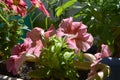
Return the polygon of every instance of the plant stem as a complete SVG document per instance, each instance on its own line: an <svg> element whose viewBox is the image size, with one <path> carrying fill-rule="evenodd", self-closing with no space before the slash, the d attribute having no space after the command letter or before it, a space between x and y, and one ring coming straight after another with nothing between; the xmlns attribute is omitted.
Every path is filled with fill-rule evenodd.
<svg viewBox="0 0 120 80"><path fill-rule="evenodd" d="M8 21L0 14L0 16L8 26L10 25Z"/></svg>
<svg viewBox="0 0 120 80"><path fill-rule="evenodd" d="M33 22L31 17L29 17L30 21L30 26L32 30L33 28ZM29 16L30 16L30 15L29 14Z"/></svg>
<svg viewBox="0 0 120 80"><path fill-rule="evenodd" d="M45 19L46 31L48 28L48 17L46 17Z"/></svg>
<svg viewBox="0 0 120 80"><path fill-rule="evenodd" d="M32 21L34 22L42 13L40 13L36 16L35 17Z"/></svg>

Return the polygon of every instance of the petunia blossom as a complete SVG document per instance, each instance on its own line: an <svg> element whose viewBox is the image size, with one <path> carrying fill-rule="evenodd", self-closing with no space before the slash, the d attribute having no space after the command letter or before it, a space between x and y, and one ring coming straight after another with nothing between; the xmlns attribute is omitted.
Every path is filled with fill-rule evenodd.
<svg viewBox="0 0 120 80"><path fill-rule="evenodd" d="M102 44L101 47L101 52L99 52L94 55L96 59L97 60L93 60L93 63L91 65L91 69L89 74L88 75L88 76L92 76L92 75L96 74L96 65L103 59L101 58L108 57L111 55L111 52L108 46L109 45Z"/></svg>
<svg viewBox="0 0 120 80"><path fill-rule="evenodd" d="M42 28L36 27L31 31L27 32L26 37L31 39L33 42L31 47L28 52L28 53L31 52L37 57L39 57L42 49L44 48L44 38L48 39L50 37L55 34L55 29L53 25L47 30L49 31L44 32L44 30Z"/></svg>
<svg viewBox="0 0 120 80"><path fill-rule="evenodd" d="M16 13L14 14L19 14L23 17L26 15L27 11L26 6L27 6L25 2L23 1L25 0L6 0L6 2L5 2L9 8L10 9L14 11Z"/></svg>
<svg viewBox="0 0 120 80"><path fill-rule="evenodd" d="M12 48L11 53L12 54L8 60L7 61L7 68L8 72L13 72L14 75L18 74L19 68L26 60L27 59L26 54L28 54L28 50L30 49L32 41L30 40L32 39L26 38L24 41L24 43L16 45Z"/></svg>
<svg viewBox="0 0 120 80"><path fill-rule="evenodd" d="M7 64L6 64L8 72L12 72L14 74L12 75L17 75L20 67L25 61L26 59L25 54L23 55L21 55L17 56L19 55L15 55L9 56L11 57L7 60Z"/></svg>
<svg viewBox="0 0 120 80"><path fill-rule="evenodd" d="M87 26L85 25L81 22L73 22L73 18L71 16L70 18L64 19L62 21L59 26L58 30L57 31L57 36L60 37L65 36L66 38L66 40L68 44L69 48L75 49L77 53L78 49L79 50L85 51L89 49L92 45L93 41L93 38L91 34L87 33Z"/></svg>
<svg viewBox="0 0 120 80"><path fill-rule="evenodd" d="M43 11L44 14L48 16L46 17L50 17L50 15L48 11L46 9L43 3L39 0L30 0L31 3L36 7Z"/></svg>
<svg viewBox="0 0 120 80"><path fill-rule="evenodd" d="M29 49L30 49L32 42L33 41L29 38L25 38L24 41L24 42L25 43L16 45L12 48L11 53L13 55L19 55L24 52L25 52Z"/></svg>
<svg viewBox="0 0 120 80"><path fill-rule="evenodd" d="M32 41L31 47L28 52L29 52L33 53L36 57L39 57L42 49L44 48L42 36L44 35L44 30L40 28L36 27L31 31L27 32L26 37L31 39Z"/></svg>
<svg viewBox="0 0 120 80"><path fill-rule="evenodd" d="M111 52L108 46L109 45L102 44L101 47L101 52L99 52L95 54L96 60L92 62L94 63L91 64L91 67L96 65L103 59L101 58L108 57L111 55Z"/></svg>
<svg viewBox="0 0 120 80"><path fill-rule="evenodd" d="M48 38L52 36L56 33L55 28L52 24L49 29L44 33L44 37L47 39L50 39Z"/></svg>

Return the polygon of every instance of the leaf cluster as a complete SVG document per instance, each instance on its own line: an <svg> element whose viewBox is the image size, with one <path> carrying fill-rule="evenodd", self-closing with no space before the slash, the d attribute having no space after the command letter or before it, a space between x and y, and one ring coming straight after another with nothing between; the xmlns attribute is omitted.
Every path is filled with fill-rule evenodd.
<svg viewBox="0 0 120 80"><path fill-rule="evenodd" d="M7 9L6 5L5 5L1 3L0 4L0 50L3 54L4 55L4 59L7 59L5 58L9 57L11 49L11 48L21 40L22 40L23 30L23 29L27 28L24 24L24 22L22 18L20 16L14 15L13 11L11 11L8 9Z"/></svg>
<svg viewBox="0 0 120 80"><path fill-rule="evenodd" d="M36 64L37 64L37 69L29 73L29 75L35 78L43 78L57 80L55 79L59 80L57 79L63 80L65 79L74 80L72 79L77 80L78 76L79 77L77 72L77 68L76 70L74 65L73 64L73 60L74 62L75 58L81 60L82 60L82 55L79 55L83 53L76 54L75 55L74 50L69 49L67 45L67 43L66 43L64 38L57 38L56 36L52 36L54 37L51 37L47 43L46 42L47 45L43 51L42 52L39 59Z"/></svg>

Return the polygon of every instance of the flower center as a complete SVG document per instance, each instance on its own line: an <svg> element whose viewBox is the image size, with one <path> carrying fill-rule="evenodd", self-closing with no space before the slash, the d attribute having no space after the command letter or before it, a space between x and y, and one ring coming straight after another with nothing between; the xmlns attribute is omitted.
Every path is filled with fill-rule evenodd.
<svg viewBox="0 0 120 80"><path fill-rule="evenodd" d="M67 34L64 36L68 36L66 37L71 39L76 37L76 35L72 34Z"/></svg>
<svg viewBox="0 0 120 80"><path fill-rule="evenodd" d="M20 0L13 0L13 3L14 5L18 5L20 2Z"/></svg>

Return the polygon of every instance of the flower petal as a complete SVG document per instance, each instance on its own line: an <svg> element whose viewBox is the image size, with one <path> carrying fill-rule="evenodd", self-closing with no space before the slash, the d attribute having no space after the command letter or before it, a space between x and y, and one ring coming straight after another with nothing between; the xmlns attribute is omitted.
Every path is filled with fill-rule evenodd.
<svg viewBox="0 0 120 80"><path fill-rule="evenodd" d="M49 29L47 29L49 30L44 33L45 38L48 38L54 35L55 33L55 28L52 24Z"/></svg>
<svg viewBox="0 0 120 80"><path fill-rule="evenodd" d="M101 54L102 52L102 57L108 57L112 54L108 46L109 45L102 44L101 47L102 47Z"/></svg>
<svg viewBox="0 0 120 80"><path fill-rule="evenodd" d="M25 55L19 55L21 56L14 55L10 56L10 57L7 61L7 66L6 64L8 72L12 72L14 76L15 75L18 74L19 69L22 64L23 64L26 59Z"/></svg>
<svg viewBox="0 0 120 80"><path fill-rule="evenodd" d="M30 0L30 1L33 5L37 7L41 10L42 10L45 15L47 15L47 17L50 17L50 15L48 11L46 9L43 3L39 0Z"/></svg>

